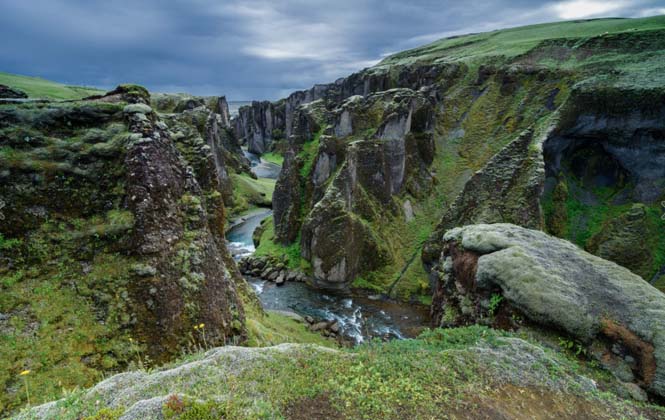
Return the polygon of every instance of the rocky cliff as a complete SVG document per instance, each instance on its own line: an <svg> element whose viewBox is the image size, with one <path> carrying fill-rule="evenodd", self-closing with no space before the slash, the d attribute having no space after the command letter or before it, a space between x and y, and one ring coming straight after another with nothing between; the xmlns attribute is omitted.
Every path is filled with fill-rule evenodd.
<svg viewBox="0 0 665 420"><path fill-rule="evenodd" d="M232 198L228 176L235 154L225 129L224 109L196 108L162 117L152 109L148 92L139 86L121 86L110 93L79 101L0 104L0 220L0 280L1 381L3 390L0 411L9 410L22 402L18 372L25 370L36 372L30 377L33 394L54 395L61 389L90 384L103 372L116 371L131 363L148 364L163 362L193 346L242 342L246 336L243 307L238 291L244 286L224 245L225 201Z"/></svg>
<svg viewBox="0 0 665 420"><path fill-rule="evenodd" d="M441 254L439 239L448 228L473 223L507 222L548 231L577 243L587 250L623 264L646 279L660 285L665 264L665 239L656 233L663 228L658 203L662 197L663 161L663 80L659 76L664 48L662 17L631 21L615 20L563 24L583 35L571 35L560 26L529 27L439 41L429 46L393 55L377 65L335 82L294 93L283 100L242 108L235 127L243 138L260 138L263 152L278 140L287 157L275 193L274 241L286 245L296 243L318 286L327 287L367 286L404 297L428 294L428 277L418 261L421 248L426 269ZM620 221L631 220L630 227Z"/></svg>

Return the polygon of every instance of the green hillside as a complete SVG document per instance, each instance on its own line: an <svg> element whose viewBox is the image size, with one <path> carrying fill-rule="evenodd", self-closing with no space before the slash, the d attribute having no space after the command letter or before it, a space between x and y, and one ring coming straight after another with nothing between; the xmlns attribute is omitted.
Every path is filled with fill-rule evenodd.
<svg viewBox="0 0 665 420"><path fill-rule="evenodd" d="M483 57L487 58L493 56L513 57L526 53L543 41L557 39L575 39L582 42L587 38L599 36L606 36L629 32L665 30L665 16L655 16L646 18L634 19L602 19L569 21L525 26L483 33L445 38L426 45L392 55L383 60L379 65L402 64L409 61L453 61L474 59Z"/></svg>
<svg viewBox="0 0 665 420"><path fill-rule="evenodd" d="M23 76L0 72L0 84L6 85L20 90L24 92L31 98L42 98L68 100L79 99L89 96L102 93L104 92L98 89L86 87L70 86L55 82L36 77Z"/></svg>

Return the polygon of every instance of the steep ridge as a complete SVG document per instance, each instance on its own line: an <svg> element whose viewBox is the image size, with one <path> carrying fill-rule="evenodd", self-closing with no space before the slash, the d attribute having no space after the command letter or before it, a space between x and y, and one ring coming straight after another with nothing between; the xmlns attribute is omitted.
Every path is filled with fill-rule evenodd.
<svg viewBox="0 0 665 420"><path fill-rule="evenodd" d="M423 264L428 268L441 252L439 237L449 228L470 223L507 222L544 230L575 241L588 250L626 265L656 284L665 260L665 239L656 233L662 226L657 202L662 193L658 180L663 178L661 161L663 68L665 18L610 19L539 25L449 39L389 57L376 66L331 83L295 93L280 101L258 103L242 108L233 123L239 139L258 152L281 150L286 157L274 196L274 224L262 242L282 244L284 253L293 257L292 247L298 247L302 260L288 263L311 273L316 284L325 288L366 287L385 292L390 288L397 297L427 299L430 284L424 268L411 257L423 247ZM577 154L603 161L607 153L615 157L627 150L640 150L621 163L625 187L589 184L579 189L604 188L598 199L576 189L565 196L563 188L571 189L569 177L577 177L568 162ZM628 232L614 232L632 204L644 206L645 222ZM647 233L648 253L642 262L631 263L639 235ZM598 179L613 169L597 165L584 177ZM569 145L582 143L575 138L588 142L584 150ZM649 163L632 163L640 155Z"/></svg>
<svg viewBox="0 0 665 420"><path fill-rule="evenodd" d="M164 362L203 341L213 345L246 340L245 318L241 296L246 287L226 249L224 240L225 200L231 199L228 171L234 161L226 158L234 153L223 134L223 115L208 107L163 118L149 106L150 96L144 88L127 84L108 93L78 101L0 104L0 194L1 212L0 239L1 276L0 321L1 341L0 348L2 394L0 412L5 413L23 402L18 373L29 369L33 394L56 397L62 388L90 385L103 372L123 370L131 363L151 364ZM223 99L216 103L226 112Z"/></svg>

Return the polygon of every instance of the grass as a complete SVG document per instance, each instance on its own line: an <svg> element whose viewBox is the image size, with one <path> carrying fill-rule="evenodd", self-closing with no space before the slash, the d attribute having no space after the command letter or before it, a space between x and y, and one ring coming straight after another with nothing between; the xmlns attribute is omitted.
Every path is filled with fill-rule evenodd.
<svg viewBox="0 0 665 420"><path fill-rule="evenodd" d="M609 394L576 390L578 374L593 375L594 371L583 368L573 357L547 349L531 352L529 356L534 358L530 369L522 370L510 363L510 357L525 359L506 340L511 335L476 326L463 328L426 331L418 339L392 341L387 343L371 342L352 349L332 352L313 347L304 346L285 352L269 351L265 357L227 359L223 356L209 368L192 366L179 373L162 375L159 381L146 384L138 394L129 387L121 401L127 407L139 400L160 396L167 397L161 409L166 418L191 419L195 418L256 419L290 418L295 409L296 418L317 418L316 410L325 410L327 418L382 419L412 418L417 419L441 418L441 412L452 417L487 417L506 404L531 418L567 413L573 417L578 409L589 410L599 418L639 417L640 407ZM116 416L123 406L106 407L108 396L76 391L52 408L61 420L75 419L113 410ZM477 347L508 355L507 359L488 363ZM533 379L544 387L513 385L516 377ZM562 385L560 393L552 392L545 382ZM203 354L188 356L183 362L201 360ZM533 404L534 399L546 404ZM501 394L498 389L509 389Z"/></svg>
<svg viewBox="0 0 665 420"><path fill-rule="evenodd" d="M23 76L0 72L0 83L20 90L24 92L31 98L41 98L65 100L69 100L80 99L88 96L101 94L105 92L99 89L86 87L70 86L36 77Z"/></svg>
<svg viewBox="0 0 665 420"><path fill-rule="evenodd" d="M233 184L234 198L234 207L230 213L237 214L247 210L254 206L265 207L270 207L272 204L272 196L274 191L276 180L264 178L255 179L244 173L242 174L231 174Z"/></svg>
<svg viewBox="0 0 665 420"><path fill-rule="evenodd" d="M299 236L292 244L286 246L275 242L274 222L273 218L269 218L265 223L265 228L260 240L260 243L255 252L255 256L271 256L286 260L286 263L290 269L297 269L305 272L309 272L309 263L301 258L300 247L300 240Z"/></svg>
<svg viewBox="0 0 665 420"><path fill-rule="evenodd" d="M275 152L271 152L260 155L262 156L260 157L267 161L281 166L283 165L284 158L281 154Z"/></svg>
<svg viewBox="0 0 665 420"><path fill-rule="evenodd" d="M246 312L248 337L247 345L251 347L259 347L270 346L285 343L295 343L316 344L328 347L335 347L334 341L324 338L321 334L309 331L303 323L281 314L269 311L264 314L259 313L256 309L251 308Z"/></svg>
<svg viewBox="0 0 665 420"><path fill-rule="evenodd" d="M378 66L383 66L406 63L416 61L432 61L436 60L455 61L467 61L475 59L486 59L493 56L514 57L526 53L545 40L556 39L578 39L582 40L595 37L628 32L652 31L665 29L665 15L636 19L601 19L550 23L518 27L477 34L473 34L439 40L427 45L395 54L384 59Z"/></svg>
<svg viewBox="0 0 665 420"><path fill-rule="evenodd" d="M320 141L320 137L325 129L323 128L316 133L311 141L304 143L301 151L299 155L303 162L300 172L301 177L307 178L312 171L315 158L318 151Z"/></svg>

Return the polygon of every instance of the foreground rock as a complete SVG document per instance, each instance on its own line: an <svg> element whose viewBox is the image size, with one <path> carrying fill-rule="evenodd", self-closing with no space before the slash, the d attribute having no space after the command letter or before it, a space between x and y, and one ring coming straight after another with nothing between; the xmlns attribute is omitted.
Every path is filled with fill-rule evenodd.
<svg viewBox="0 0 665 420"><path fill-rule="evenodd" d="M434 273L436 280L432 311L437 325L458 325L500 316L507 322L523 317L536 324L560 330L589 348L591 353L625 382L635 382L653 394L665 397L665 296L638 276L624 268L585 252L569 242L549 236L545 233L508 224L472 225L451 230L443 237L443 252Z"/></svg>
<svg viewBox="0 0 665 420"><path fill-rule="evenodd" d="M610 394L600 397L594 379L578 374L570 361L533 343L514 337L501 337L486 329L474 328L432 332L427 337L407 343L410 349L418 349L418 358L403 358L403 342L377 344L353 351L329 349L311 345L286 344L264 348L226 347L191 356L188 362L153 372L136 371L114 376L85 391L73 394L62 400L35 407L18 415L15 419L80 418L97 414L99 418L118 418L122 420L175 418L216 418L235 419L258 418L377 418L386 419L447 417L461 419L484 418L560 418L564 419L657 418L658 413L649 407L637 407ZM362 384L377 383L376 389Z"/></svg>

